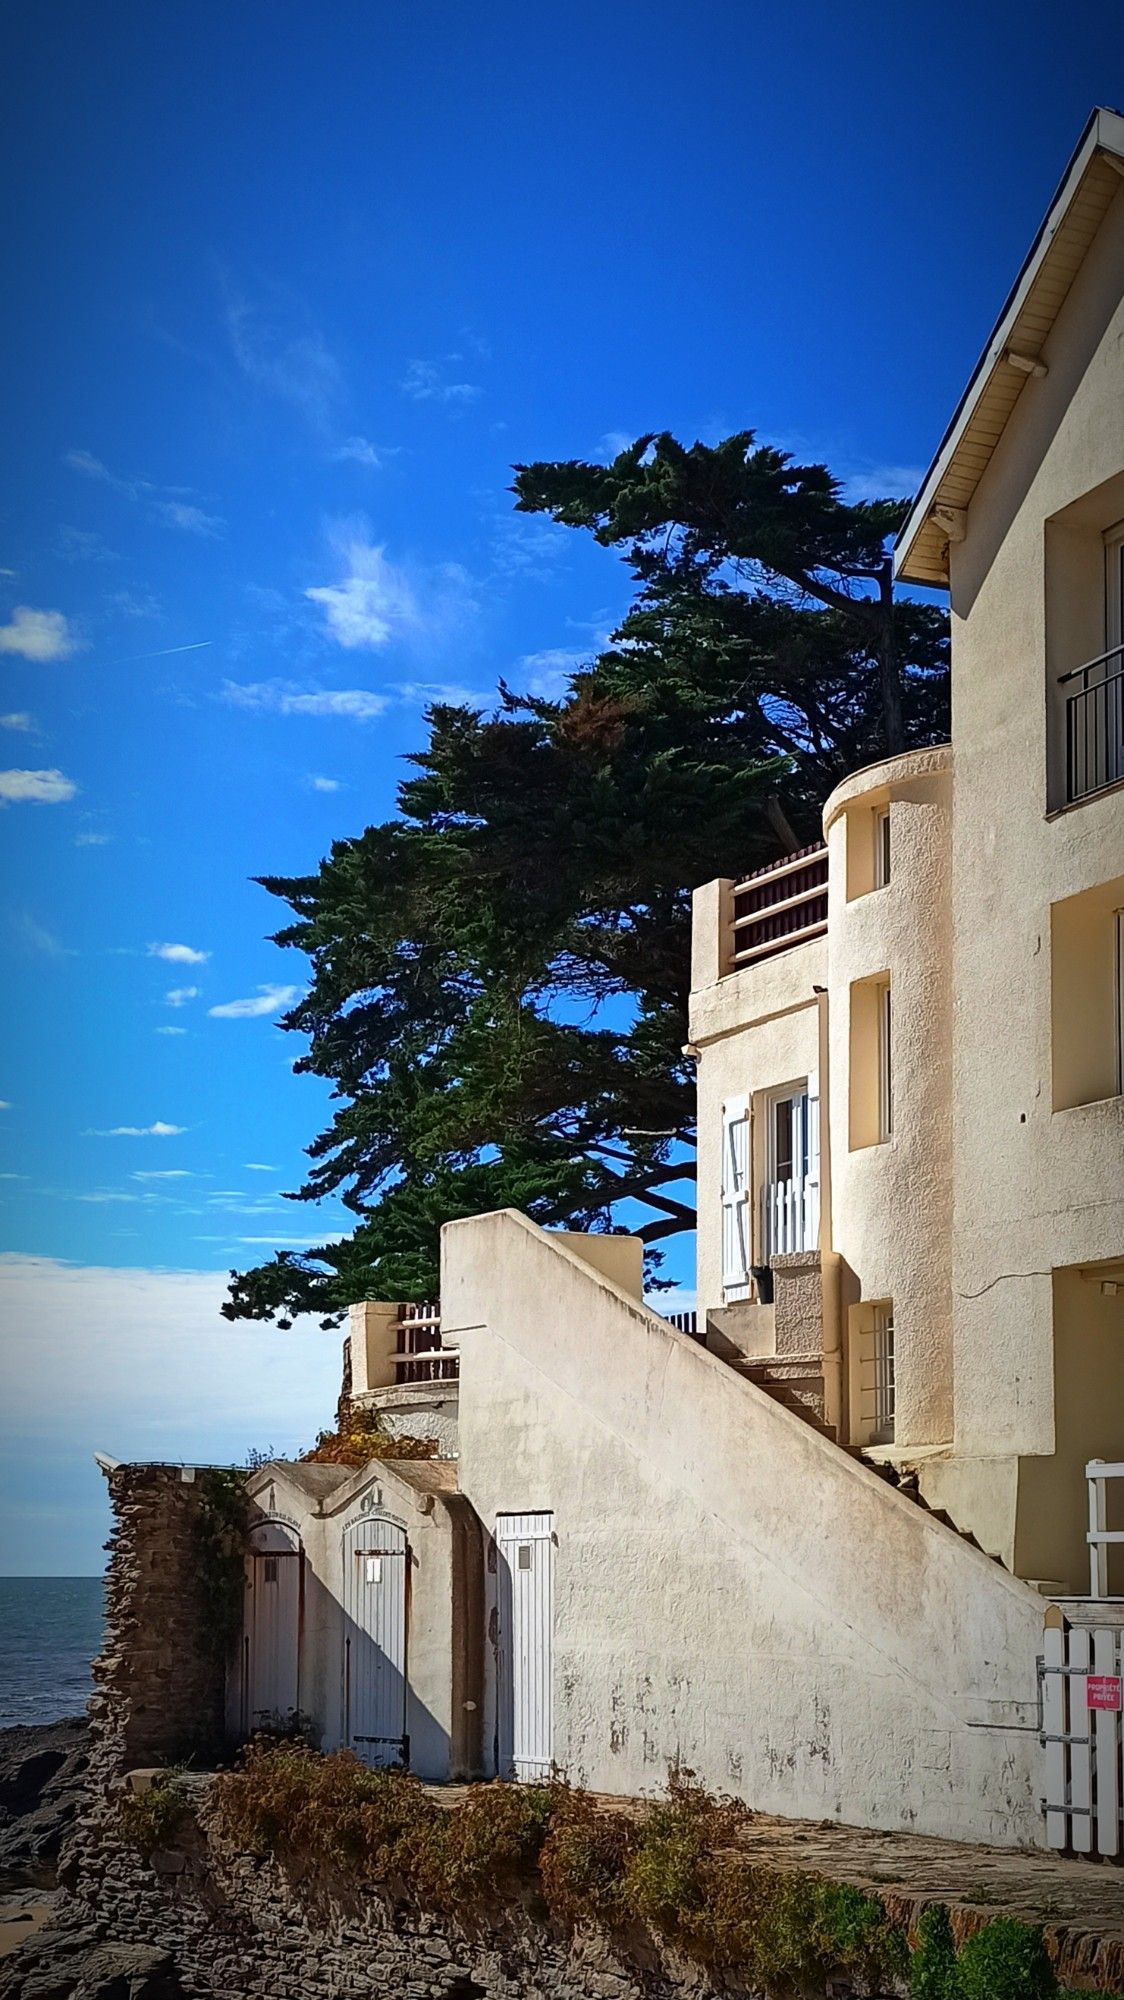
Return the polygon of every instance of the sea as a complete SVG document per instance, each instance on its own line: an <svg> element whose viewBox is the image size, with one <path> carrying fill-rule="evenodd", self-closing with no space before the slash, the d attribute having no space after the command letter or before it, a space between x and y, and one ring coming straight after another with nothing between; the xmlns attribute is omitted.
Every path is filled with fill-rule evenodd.
<svg viewBox="0 0 1124 2000"><path fill-rule="evenodd" d="M104 1624L104 1579L102 1577L0 1578L0 1728L18 1724L39 1724L82 1713L92 1689L91 1662L101 1649Z"/></svg>

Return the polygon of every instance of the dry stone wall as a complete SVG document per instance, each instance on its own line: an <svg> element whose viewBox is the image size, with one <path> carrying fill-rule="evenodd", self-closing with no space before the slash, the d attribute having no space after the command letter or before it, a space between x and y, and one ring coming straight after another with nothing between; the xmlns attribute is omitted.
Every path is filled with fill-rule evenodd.
<svg viewBox="0 0 1124 2000"><path fill-rule="evenodd" d="M201 1578L203 1490L198 1476L186 1479L180 1466L120 1465L107 1473L115 1524L108 1546L105 1648L93 1667L95 1690L89 1708L92 1738L92 1773L95 1781L108 1781L129 1768L212 1755L222 1739L225 1664L216 1642Z"/></svg>

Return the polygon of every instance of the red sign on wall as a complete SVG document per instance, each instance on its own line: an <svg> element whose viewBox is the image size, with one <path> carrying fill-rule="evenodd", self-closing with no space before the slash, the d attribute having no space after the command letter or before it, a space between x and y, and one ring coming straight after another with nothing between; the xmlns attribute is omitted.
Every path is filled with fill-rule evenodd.
<svg viewBox="0 0 1124 2000"><path fill-rule="evenodd" d="M1124 1688L1121 1677L1106 1675L1090 1675L1087 1680L1087 1706L1089 1710L1115 1711L1122 1711Z"/></svg>

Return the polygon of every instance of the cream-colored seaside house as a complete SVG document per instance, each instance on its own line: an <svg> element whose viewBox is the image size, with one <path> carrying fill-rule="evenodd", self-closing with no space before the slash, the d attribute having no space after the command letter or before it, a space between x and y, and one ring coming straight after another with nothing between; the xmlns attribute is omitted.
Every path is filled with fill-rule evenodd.
<svg viewBox="0 0 1124 2000"><path fill-rule="evenodd" d="M899 581L949 591L952 616L952 742L854 773L826 803L823 844L697 891L690 1026L699 1090L698 1319L668 1320L646 1305L635 1239L546 1233L510 1210L447 1225L439 1308L353 1307L349 1394L441 1446L431 1468L261 1469L243 1654L230 1699L244 1726L280 1705L310 1710L320 1740L439 1775L565 1773L606 1793L651 1791L676 1759L764 1810L1012 1844L1081 1842L1119 1853L1124 1604L1124 1390L1124 118L1102 110L1092 118L899 537ZM1097 1664L1096 1795L1081 1662Z"/></svg>

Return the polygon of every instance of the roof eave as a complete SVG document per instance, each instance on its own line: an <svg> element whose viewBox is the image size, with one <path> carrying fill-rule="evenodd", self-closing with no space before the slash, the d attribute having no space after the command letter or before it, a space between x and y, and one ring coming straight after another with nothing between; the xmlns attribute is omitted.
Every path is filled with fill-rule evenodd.
<svg viewBox="0 0 1124 2000"><path fill-rule="evenodd" d="M931 553L923 563L918 560L917 544L928 528L945 479L987 385L1004 361L1012 330L1051 247L1063 225L1094 157L1102 153L1116 162L1124 162L1124 117L1109 108L1099 107L1093 111L999 315L998 320L954 412L912 508L894 543L894 572L897 580L934 586L942 580L934 577Z"/></svg>

